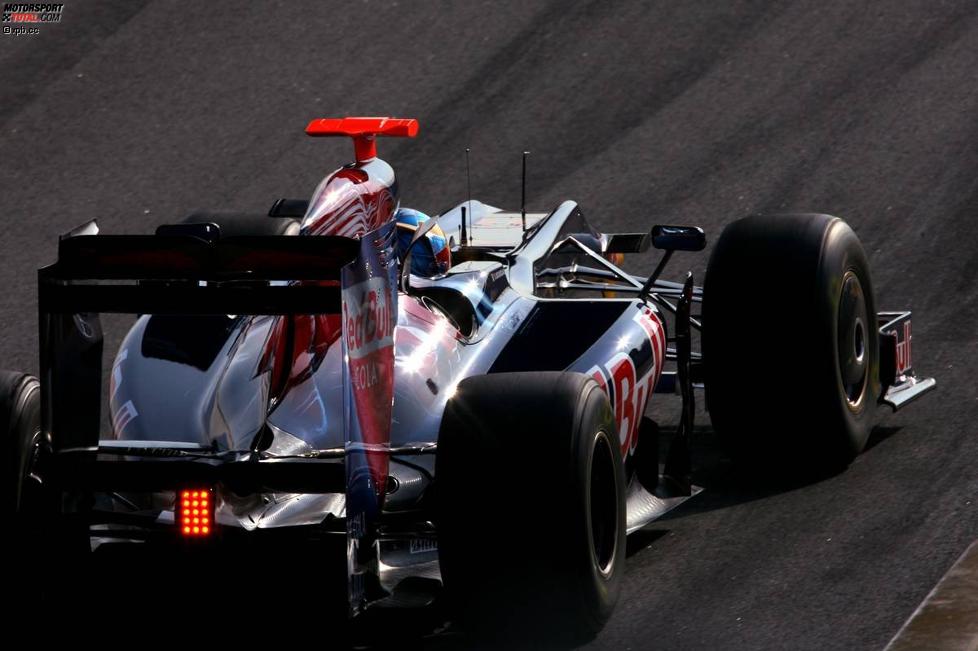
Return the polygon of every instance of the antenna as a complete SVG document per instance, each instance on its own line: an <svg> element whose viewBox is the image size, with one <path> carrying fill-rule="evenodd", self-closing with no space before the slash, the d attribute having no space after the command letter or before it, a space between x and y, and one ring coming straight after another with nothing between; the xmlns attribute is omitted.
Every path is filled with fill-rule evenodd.
<svg viewBox="0 0 978 651"><path fill-rule="evenodd" d="M522 228L524 232L527 230L526 223L526 210L525 206L526 202L526 180L527 156L531 153L528 151L523 151L522 156L522 181L521 202L521 206Z"/></svg>
<svg viewBox="0 0 978 651"><path fill-rule="evenodd" d="M469 158L470 148L465 148L466 168L467 187L468 201L468 211L466 211L466 207L462 206L461 217L461 246L468 246L468 238L466 222L466 213L471 214L471 182Z"/></svg>
<svg viewBox="0 0 978 651"><path fill-rule="evenodd" d="M461 221L460 242L460 246L464 247L467 246L468 242L466 224L466 207L464 204L461 208Z"/></svg>

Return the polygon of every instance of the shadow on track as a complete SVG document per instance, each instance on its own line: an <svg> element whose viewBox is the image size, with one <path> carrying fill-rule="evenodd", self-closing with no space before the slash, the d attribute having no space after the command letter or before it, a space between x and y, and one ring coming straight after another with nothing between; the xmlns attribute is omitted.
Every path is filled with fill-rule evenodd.
<svg viewBox="0 0 978 651"><path fill-rule="evenodd" d="M692 439L693 483L704 488L702 493L661 518L659 522L684 517L689 514L706 512L729 507L800 489L831 479L847 470L843 468L816 474L765 475L754 473L738 465L723 451L723 447L715 432L709 427L696 430ZM898 432L902 428L878 425L871 430L866 446L861 454L865 454L870 450ZM669 441L673 432L663 429L662 441Z"/></svg>

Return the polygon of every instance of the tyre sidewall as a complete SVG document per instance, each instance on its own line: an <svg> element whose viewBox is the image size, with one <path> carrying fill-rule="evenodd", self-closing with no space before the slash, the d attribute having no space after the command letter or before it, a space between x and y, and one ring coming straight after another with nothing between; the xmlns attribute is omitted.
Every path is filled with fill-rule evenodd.
<svg viewBox="0 0 978 651"><path fill-rule="evenodd" d="M836 220L827 228L820 258L817 276L822 332L828 333L820 354L821 360L831 361L831 366L819 369L818 377L834 379L819 385L825 388L821 403L835 405L835 410L824 425L838 429L846 435L838 444L844 447L837 452L845 458L852 458L864 448L869 435L881 389L879 379L879 333L875 323L876 309L868 262L864 250L853 230L841 220ZM866 324L866 353L869 357L867 383L859 408L854 411L848 404L840 372L842 361L839 354L839 317L844 277L850 272L855 275L861 286L867 314L870 323Z"/></svg>
<svg viewBox="0 0 978 651"><path fill-rule="evenodd" d="M36 446L40 444L40 387L37 379L27 375L4 372L0 377L0 422L5 428L5 445L7 452L4 507L8 513L21 513L24 483L29 470L28 466Z"/></svg>
<svg viewBox="0 0 978 651"><path fill-rule="evenodd" d="M575 553L579 559L572 565L582 569L578 575L579 588L574 592L582 596L582 602L576 605L581 617L591 620L591 630L596 633L609 618L617 602L624 568L626 535L625 490L624 468L613 413L606 396L594 382L585 384L585 397L580 402L580 414L573 439L576 448L572 454L577 461L571 465L570 485L576 487L577 499L576 511L568 520L577 531L568 533L567 541L577 541ZM602 460L595 459L596 437L604 437L611 452L617 499L617 537L611 569L607 576L601 573L591 540L591 521L590 494L592 465Z"/></svg>

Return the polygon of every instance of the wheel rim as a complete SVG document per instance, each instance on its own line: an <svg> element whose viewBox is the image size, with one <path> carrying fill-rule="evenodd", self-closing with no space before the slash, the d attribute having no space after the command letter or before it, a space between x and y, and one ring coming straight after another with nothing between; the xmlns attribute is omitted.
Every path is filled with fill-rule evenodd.
<svg viewBox="0 0 978 651"><path fill-rule="evenodd" d="M589 507L588 511L591 553L596 567L603 577L611 576L616 558L618 543L619 498L616 477L615 461L608 436L601 430L594 437L590 468L589 496Z"/></svg>
<svg viewBox="0 0 978 651"><path fill-rule="evenodd" d="M25 458L23 474L21 478L20 497L17 507L18 511L22 513L34 512L42 501L43 485L43 480L37 470L42 452L42 438L39 431L32 436Z"/></svg>
<svg viewBox="0 0 978 651"><path fill-rule="evenodd" d="M869 364L868 346L869 342L869 324L865 296L859 278L851 271L847 271L843 278L838 319L838 348L839 372L848 407L853 411L858 411L862 408L868 382Z"/></svg>

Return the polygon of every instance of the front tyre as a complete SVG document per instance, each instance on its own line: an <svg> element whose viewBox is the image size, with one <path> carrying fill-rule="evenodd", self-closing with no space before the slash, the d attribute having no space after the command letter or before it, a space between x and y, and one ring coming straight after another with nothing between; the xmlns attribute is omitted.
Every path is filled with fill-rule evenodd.
<svg viewBox="0 0 978 651"><path fill-rule="evenodd" d="M853 231L842 219L820 214L750 216L726 226L709 261L704 288L703 317L703 349L707 406L715 429L739 460L769 472L797 472L822 474L844 468L866 445L880 391L878 331L874 296L865 252Z"/></svg>
<svg viewBox="0 0 978 651"><path fill-rule="evenodd" d="M613 414L607 396L592 379L578 373L536 372L476 376L462 381L444 413L436 458L437 518L441 571L449 603L464 626L482 636L565 637L576 641L591 638L606 624L618 598L625 557L625 486L622 460Z"/></svg>

